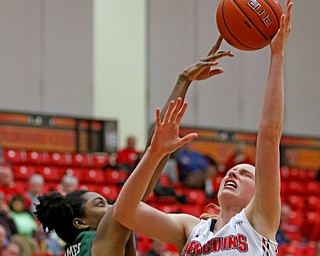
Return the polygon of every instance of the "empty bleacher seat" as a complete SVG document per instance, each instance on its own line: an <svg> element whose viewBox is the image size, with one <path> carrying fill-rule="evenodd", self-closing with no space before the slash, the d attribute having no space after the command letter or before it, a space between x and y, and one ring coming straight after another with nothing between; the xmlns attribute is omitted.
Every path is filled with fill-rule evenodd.
<svg viewBox="0 0 320 256"><path fill-rule="evenodd" d="M103 183L104 181L104 171L100 169L94 169L84 168L83 170L83 174L82 179L81 177L82 182L89 183Z"/></svg>
<svg viewBox="0 0 320 256"><path fill-rule="evenodd" d="M42 165L38 167L37 168L38 173L42 175L44 177L45 181L51 181L49 182L56 181L56 182L60 181L65 173L65 172L64 168L59 167L55 166L48 166Z"/></svg>
<svg viewBox="0 0 320 256"><path fill-rule="evenodd" d="M71 165L72 161L70 153L60 152L48 152L48 163L52 165Z"/></svg>
<svg viewBox="0 0 320 256"><path fill-rule="evenodd" d="M41 151L37 151L34 150L30 151L26 151L26 162L30 164L44 164L48 163L48 156L47 152Z"/></svg>
<svg viewBox="0 0 320 256"><path fill-rule="evenodd" d="M28 165L16 165L11 169L13 169L14 179L17 180L28 180L30 176L36 173L36 168L34 166Z"/></svg>
<svg viewBox="0 0 320 256"><path fill-rule="evenodd" d="M105 172L105 182L108 184L123 184L128 177L128 172L123 170L111 169L107 169Z"/></svg>
<svg viewBox="0 0 320 256"><path fill-rule="evenodd" d="M115 185L103 185L99 187L99 193L103 196L110 202L115 202L117 198L121 188L119 186Z"/></svg>
<svg viewBox="0 0 320 256"><path fill-rule="evenodd" d="M26 161L25 151L16 149L3 149L3 156L5 160L5 161L13 163L22 163Z"/></svg>
<svg viewBox="0 0 320 256"><path fill-rule="evenodd" d="M189 204L192 204L203 205L206 200L206 198L204 190L200 189L196 189L186 188L184 191L184 193L187 198Z"/></svg>

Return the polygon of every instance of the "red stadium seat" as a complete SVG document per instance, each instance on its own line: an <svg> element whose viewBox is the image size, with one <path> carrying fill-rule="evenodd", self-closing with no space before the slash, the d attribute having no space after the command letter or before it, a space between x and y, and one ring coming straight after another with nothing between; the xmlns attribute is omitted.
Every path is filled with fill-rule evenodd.
<svg viewBox="0 0 320 256"><path fill-rule="evenodd" d="M288 180L290 176L289 167L285 166L281 166L280 168L280 172L281 180L286 181L284 180Z"/></svg>
<svg viewBox="0 0 320 256"><path fill-rule="evenodd" d="M90 183L103 183L104 181L104 171L103 171L100 169L84 169L83 172L83 178L81 179L83 182Z"/></svg>
<svg viewBox="0 0 320 256"><path fill-rule="evenodd" d="M288 181L287 184L287 191L285 192L292 194L299 194L303 193L303 186L301 182L295 181Z"/></svg>
<svg viewBox="0 0 320 256"><path fill-rule="evenodd" d="M181 212L180 207L178 204L174 203L150 203L151 206L163 212L168 213L172 213Z"/></svg>
<svg viewBox="0 0 320 256"><path fill-rule="evenodd" d="M320 238L320 212L317 210L309 210L305 212L305 220L304 224L302 228L302 234L310 241L318 241Z"/></svg>
<svg viewBox="0 0 320 256"><path fill-rule="evenodd" d="M17 180L28 180L30 176L36 173L36 168L34 166L26 165L17 165L13 167L14 179Z"/></svg>
<svg viewBox="0 0 320 256"><path fill-rule="evenodd" d="M199 189L194 189L186 188L184 191L185 196L187 197L188 203L193 204L203 205L206 200L205 192L203 190Z"/></svg>
<svg viewBox="0 0 320 256"><path fill-rule="evenodd" d="M65 170L65 174L71 176L75 177L80 181L84 180L83 179L84 172L82 168L70 168L72 167L68 168Z"/></svg>
<svg viewBox="0 0 320 256"><path fill-rule="evenodd" d="M289 205L290 205L292 209L298 210L302 210L304 207L305 200L304 196L298 195L289 195L287 198L287 203L289 203Z"/></svg>
<svg viewBox="0 0 320 256"><path fill-rule="evenodd" d="M48 156L47 152L39 151L26 151L26 162L32 164L44 164L48 162Z"/></svg>
<svg viewBox="0 0 320 256"><path fill-rule="evenodd" d="M3 156L5 160L5 161L15 163L23 163L27 160L26 159L25 151L21 150L9 149L3 149Z"/></svg>
<svg viewBox="0 0 320 256"><path fill-rule="evenodd" d="M71 154L71 159L72 165L77 166L84 167L88 167L92 165L93 163L92 155L91 154L83 153L73 153L75 154Z"/></svg>
<svg viewBox="0 0 320 256"><path fill-rule="evenodd" d="M288 222L297 226L300 227L304 224L304 215L302 210L292 210L289 215L289 217Z"/></svg>
<svg viewBox="0 0 320 256"><path fill-rule="evenodd" d="M104 185L99 187L99 193L103 196L109 201L112 203L116 201L117 198L120 191L120 187L116 185Z"/></svg>
<svg viewBox="0 0 320 256"><path fill-rule="evenodd" d="M48 155L48 163L54 165L71 165L72 163L72 161L70 153L54 152L49 152Z"/></svg>
<svg viewBox="0 0 320 256"><path fill-rule="evenodd" d="M308 183L307 181L304 187L304 191L306 194L315 195L320 195L320 183L316 181L309 181Z"/></svg>
<svg viewBox="0 0 320 256"><path fill-rule="evenodd" d="M320 196L312 195L310 195L306 197L305 205L307 209L312 210L318 210L316 209L320 210Z"/></svg>
<svg viewBox="0 0 320 256"><path fill-rule="evenodd" d="M100 193L100 187L99 185L91 184L80 184L79 187L79 189L91 191L89 192L95 192Z"/></svg>
<svg viewBox="0 0 320 256"><path fill-rule="evenodd" d="M39 166L37 169L39 174L41 174L44 178L45 180L50 182L51 181L60 181L63 176L65 172L65 171L63 168L54 166Z"/></svg>
<svg viewBox="0 0 320 256"><path fill-rule="evenodd" d="M287 177L291 180L297 180L301 179L301 172L299 168L289 168L289 177Z"/></svg>
<svg viewBox="0 0 320 256"><path fill-rule="evenodd" d="M128 177L128 172L123 170L107 169L105 172L105 182L108 184L123 184Z"/></svg>
<svg viewBox="0 0 320 256"><path fill-rule="evenodd" d="M109 163L109 156L106 154L93 154L93 160L92 158L93 163L93 167L97 168L101 168L106 167Z"/></svg>
<svg viewBox="0 0 320 256"><path fill-rule="evenodd" d="M307 169L305 170L306 176L306 180L312 181L316 180L316 178L318 171L315 169Z"/></svg>
<svg viewBox="0 0 320 256"><path fill-rule="evenodd" d="M205 212L204 207L200 205L188 204L182 204L180 208L181 212L193 215L193 216L198 217Z"/></svg>

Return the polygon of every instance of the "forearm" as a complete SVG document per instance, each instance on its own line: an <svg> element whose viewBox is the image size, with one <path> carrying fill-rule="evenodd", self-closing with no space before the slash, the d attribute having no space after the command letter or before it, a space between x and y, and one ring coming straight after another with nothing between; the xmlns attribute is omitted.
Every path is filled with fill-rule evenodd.
<svg viewBox="0 0 320 256"><path fill-rule="evenodd" d="M279 155L279 147L282 129L284 88L283 83L283 55L272 55L271 58L270 67L263 108L261 120L258 133L256 152L256 174L255 207L256 213L260 215L265 222L265 225L269 227L267 233L271 236L277 229L279 224L280 210L280 177L279 164L280 160Z"/></svg>
<svg viewBox="0 0 320 256"><path fill-rule="evenodd" d="M283 70L283 66L284 58L282 54L275 54L271 56L270 67L269 72L264 101L263 108L262 116L260 125L259 134L262 135L266 134L269 136L275 136L275 138L279 140L282 132L283 108L284 102L284 93Z"/></svg>
<svg viewBox="0 0 320 256"><path fill-rule="evenodd" d="M148 186L152 177L154 176L152 171L157 167L160 161L164 156L160 154L152 154L150 151L150 147L146 151L144 156L126 182L121 191L114 206L114 211L113 215L115 219L121 223L125 222L125 218L129 218L134 214L138 207L140 202L145 194Z"/></svg>
<svg viewBox="0 0 320 256"><path fill-rule="evenodd" d="M192 81L188 79L186 75L185 75L183 71L178 77L177 81L166 103L161 112L161 117L162 119L166 111L171 100L175 100L179 97L180 97L184 100L185 97L188 89ZM146 191L142 199L142 201L146 201L148 197L153 190L158 179L160 175L170 156L170 154L164 156L156 168L155 172L154 172L150 182ZM150 144L154 131L154 124L151 129L151 130L148 141L146 145L146 151Z"/></svg>

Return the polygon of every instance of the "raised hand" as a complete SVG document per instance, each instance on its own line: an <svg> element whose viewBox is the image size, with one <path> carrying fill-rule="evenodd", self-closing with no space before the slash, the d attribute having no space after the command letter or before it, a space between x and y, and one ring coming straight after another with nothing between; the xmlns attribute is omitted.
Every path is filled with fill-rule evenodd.
<svg viewBox="0 0 320 256"><path fill-rule="evenodd" d="M219 49L223 39L221 34L216 42L216 43L209 52L207 56L203 58L201 58L198 62L194 64L182 71L181 75L182 75L187 79L191 81L198 80L204 80L213 76L216 75L223 73L223 69L221 67L217 67L213 69L211 68L218 65L218 63L216 60L226 56L231 57L233 57L233 54L229 51L219 51L218 53L218 49Z"/></svg>
<svg viewBox="0 0 320 256"><path fill-rule="evenodd" d="M198 133L191 133L181 137L179 135L180 122L187 108L187 102L183 102L181 98L179 97L176 102L172 100L169 104L168 108L162 120L161 119L160 109L156 109L156 116L155 131L151 142L150 149L154 152L164 155L168 154L173 152L185 144L198 137Z"/></svg>
<svg viewBox="0 0 320 256"><path fill-rule="evenodd" d="M287 0L286 3L286 13L281 16L280 23L280 27L277 33L272 40L270 45L272 53L279 53L283 54L286 42L288 38L291 31L292 10L292 8L293 4L292 4L291 0Z"/></svg>

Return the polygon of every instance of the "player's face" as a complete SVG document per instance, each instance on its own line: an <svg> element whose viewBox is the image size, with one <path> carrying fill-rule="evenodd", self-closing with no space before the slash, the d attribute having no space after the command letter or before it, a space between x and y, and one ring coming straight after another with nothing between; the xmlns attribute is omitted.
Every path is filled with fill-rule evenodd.
<svg viewBox="0 0 320 256"><path fill-rule="evenodd" d="M235 199L241 208L243 208L250 202L252 198L254 193L255 183L255 167L251 165L247 164L238 164L229 170L225 176L222 180L220 186L218 196L221 205L221 200L228 200L228 198Z"/></svg>
<svg viewBox="0 0 320 256"><path fill-rule="evenodd" d="M104 197L97 193L93 192L89 192L84 195L84 199L86 200L84 207L85 213L86 211L86 216L82 218L87 226L88 225L89 225L91 230L96 230L99 224L99 223L103 217L108 211L110 209L111 205L109 205L107 201Z"/></svg>

